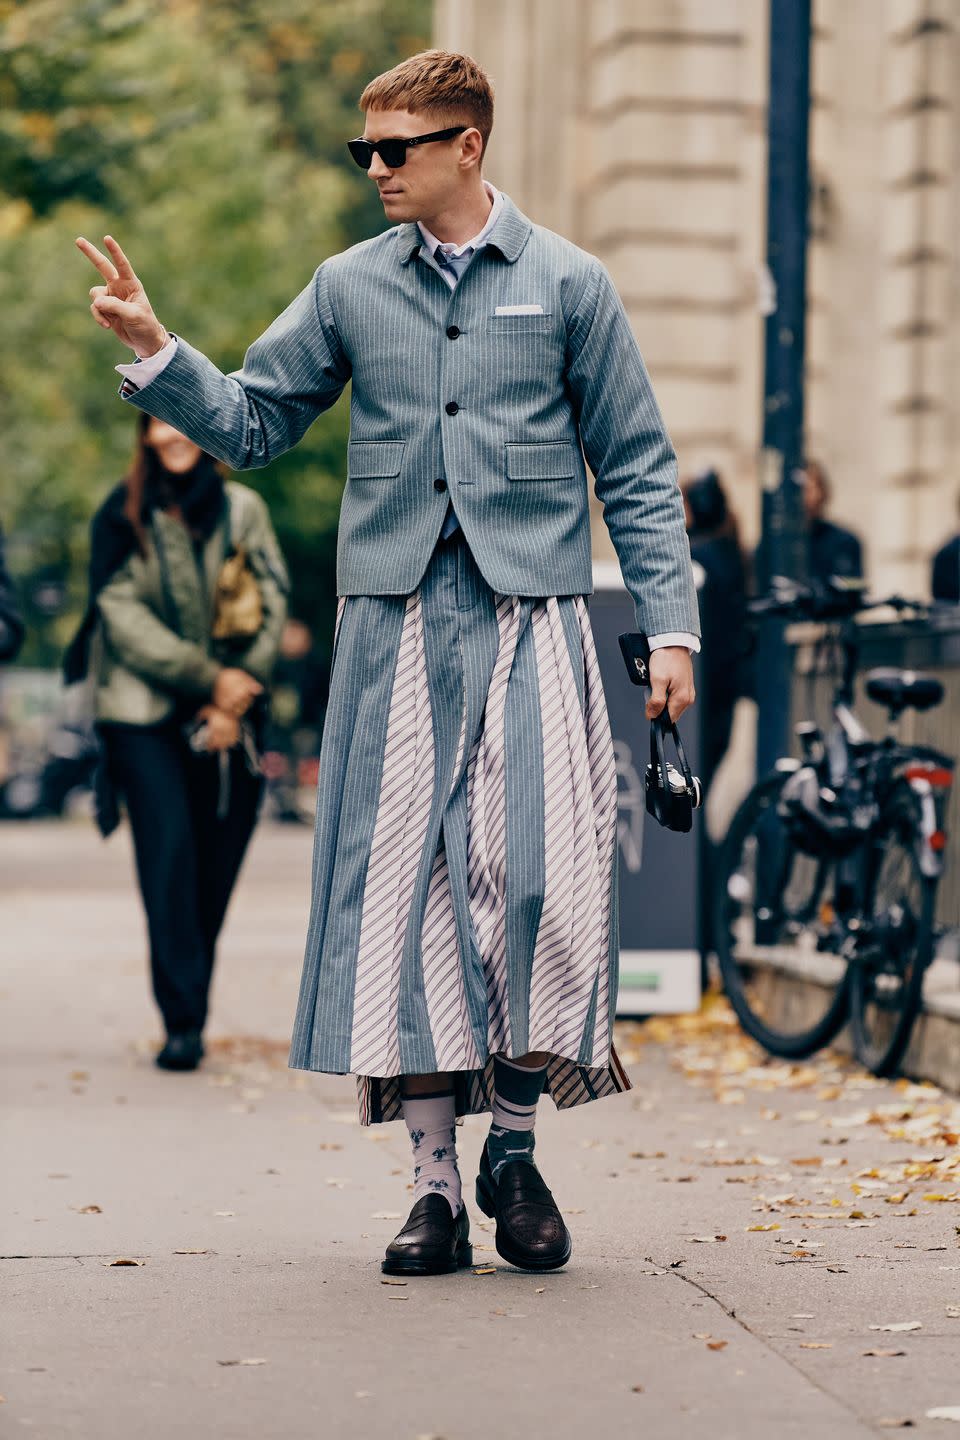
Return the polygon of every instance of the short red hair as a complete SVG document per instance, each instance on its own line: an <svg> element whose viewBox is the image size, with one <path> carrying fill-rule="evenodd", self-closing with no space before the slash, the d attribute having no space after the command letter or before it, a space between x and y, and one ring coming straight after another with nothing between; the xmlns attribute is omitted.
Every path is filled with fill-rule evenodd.
<svg viewBox="0 0 960 1440"><path fill-rule="evenodd" d="M438 49L431 49L414 55L371 81L360 96L359 106L364 113L371 110L405 110L454 124L465 123L481 131L484 152L493 126L493 85L486 73L470 56Z"/></svg>

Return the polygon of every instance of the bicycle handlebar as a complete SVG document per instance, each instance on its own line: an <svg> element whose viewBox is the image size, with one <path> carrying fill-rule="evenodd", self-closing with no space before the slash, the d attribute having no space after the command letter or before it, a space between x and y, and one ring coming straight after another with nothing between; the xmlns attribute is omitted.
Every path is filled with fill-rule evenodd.
<svg viewBox="0 0 960 1440"><path fill-rule="evenodd" d="M929 613L930 606L920 601L910 600L898 594L872 600L866 599L866 581L836 577L824 582L803 583L781 576L773 576L769 593L748 602L748 613L756 619L773 618L792 620L824 621L850 619L857 614L881 608L892 608L901 614L907 610L920 617Z"/></svg>

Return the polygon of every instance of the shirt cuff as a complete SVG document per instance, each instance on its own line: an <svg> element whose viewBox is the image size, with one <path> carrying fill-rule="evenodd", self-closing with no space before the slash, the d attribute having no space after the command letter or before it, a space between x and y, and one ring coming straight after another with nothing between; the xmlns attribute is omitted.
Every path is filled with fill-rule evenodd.
<svg viewBox="0 0 960 1440"><path fill-rule="evenodd" d="M700 652L701 646L700 640L692 634L685 632L666 632L664 633L648 637L651 652L659 648L672 647L683 647L688 649L691 654Z"/></svg>
<svg viewBox="0 0 960 1440"><path fill-rule="evenodd" d="M157 377L172 359L177 347L177 336L171 335L166 344L152 356L129 363L115 366L116 371L124 378L121 388L121 394L128 395L141 389Z"/></svg>

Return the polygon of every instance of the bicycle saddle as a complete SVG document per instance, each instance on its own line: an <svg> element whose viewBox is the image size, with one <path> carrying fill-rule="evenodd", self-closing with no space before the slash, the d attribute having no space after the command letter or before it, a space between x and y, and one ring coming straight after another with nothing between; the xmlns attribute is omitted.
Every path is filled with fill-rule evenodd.
<svg viewBox="0 0 960 1440"><path fill-rule="evenodd" d="M943 700L944 688L941 682L934 677L907 670L885 669L874 669L868 673L865 684L866 694L874 701L885 706L895 713L899 713L908 708L924 711L934 707Z"/></svg>

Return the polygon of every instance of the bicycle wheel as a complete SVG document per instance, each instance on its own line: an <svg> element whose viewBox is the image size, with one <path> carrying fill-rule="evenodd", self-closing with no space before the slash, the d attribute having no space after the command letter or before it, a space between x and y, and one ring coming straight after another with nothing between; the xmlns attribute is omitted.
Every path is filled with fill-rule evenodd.
<svg viewBox="0 0 960 1440"><path fill-rule="evenodd" d="M837 914L833 859L809 856L793 844L776 809L788 775L778 772L758 783L738 809L721 849L713 899L716 946L724 987L743 1028L769 1052L787 1058L804 1058L834 1038L848 1014L847 964L839 953L845 932Z"/></svg>
<svg viewBox="0 0 960 1440"><path fill-rule="evenodd" d="M889 1076L896 1071L908 1045L914 1021L921 1007L924 975L933 955L937 881L921 873L918 857L920 821L916 799L905 784L897 788L881 815L872 844L865 887L862 940L851 968L851 1026L856 1057L877 1076Z"/></svg>

